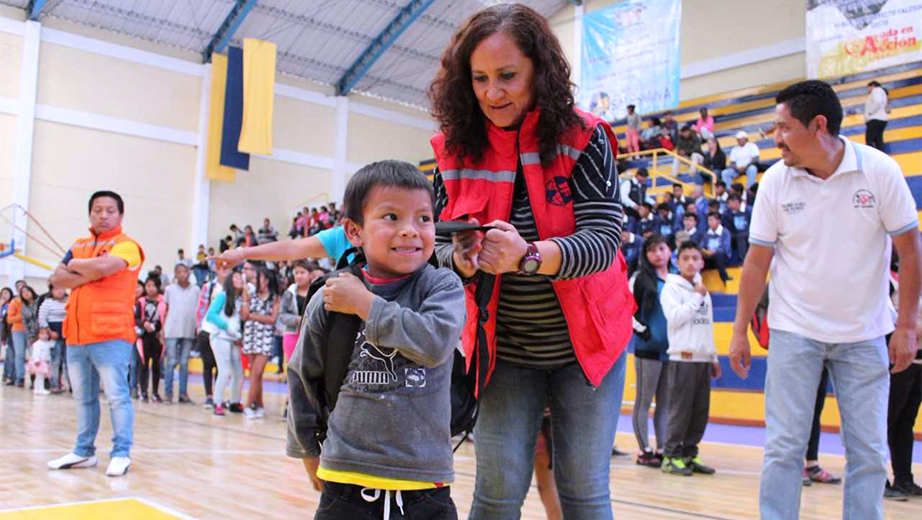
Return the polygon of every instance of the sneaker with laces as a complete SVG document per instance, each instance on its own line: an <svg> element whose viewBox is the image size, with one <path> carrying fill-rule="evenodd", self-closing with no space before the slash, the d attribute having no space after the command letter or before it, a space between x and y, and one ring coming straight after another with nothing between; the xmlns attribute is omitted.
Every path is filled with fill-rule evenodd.
<svg viewBox="0 0 922 520"><path fill-rule="evenodd" d="M106 476L113 477L125 475L131 465L131 460L127 457L113 457L110 461L106 472Z"/></svg>
<svg viewBox="0 0 922 520"><path fill-rule="evenodd" d="M256 411L250 407L246 407L243 411L245 419L251 420L256 418Z"/></svg>
<svg viewBox="0 0 922 520"><path fill-rule="evenodd" d="M922 488L918 485L911 481L894 481L893 487L900 490L904 492L908 495L918 497L922 496Z"/></svg>
<svg viewBox="0 0 922 520"><path fill-rule="evenodd" d="M264 418L265 416L265 408L263 407L257 407L255 410L255 417L258 418Z"/></svg>
<svg viewBox="0 0 922 520"><path fill-rule="evenodd" d="M664 473L685 476L693 476L693 470L687 466L681 458L675 457L665 457L661 468Z"/></svg>
<svg viewBox="0 0 922 520"><path fill-rule="evenodd" d="M214 408L213 415L221 417L225 416L225 409L223 405L217 404Z"/></svg>
<svg viewBox="0 0 922 520"><path fill-rule="evenodd" d="M180 395L178 399L178 403L181 404L194 404L194 402L186 395Z"/></svg>
<svg viewBox="0 0 922 520"><path fill-rule="evenodd" d="M54 470L76 469L81 468L87 468L96 466L98 462L95 456L84 457L72 453L66 455L57 459L52 460L47 463L47 468Z"/></svg>
<svg viewBox="0 0 922 520"><path fill-rule="evenodd" d="M819 466L812 466L814 467L805 468L805 473L813 482L829 484L838 484L842 482L841 477L836 477L824 470Z"/></svg>
<svg viewBox="0 0 922 520"><path fill-rule="evenodd" d="M226 407L230 412L235 413L243 413L243 407L241 403L233 403Z"/></svg>
<svg viewBox="0 0 922 520"><path fill-rule="evenodd" d="M716 473L715 469L704 464L701 459L699 455L693 458L689 458L685 460L686 465L695 473L705 474L708 475L712 475Z"/></svg>
<svg viewBox="0 0 922 520"><path fill-rule="evenodd" d="M908 501L909 497L907 493L902 490L892 486L889 481L886 484L883 496L883 498L895 501Z"/></svg>
<svg viewBox="0 0 922 520"><path fill-rule="evenodd" d="M208 397L209 398L206 398L203 404L203 409L208 410L213 409L215 406L214 402L212 398Z"/></svg>
<svg viewBox="0 0 922 520"><path fill-rule="evenodd" d="M637 465L655 468L660 468L662 465L662 461L658 459L655 453L651 451L644 451L637 455L636 463Z"/></svg>

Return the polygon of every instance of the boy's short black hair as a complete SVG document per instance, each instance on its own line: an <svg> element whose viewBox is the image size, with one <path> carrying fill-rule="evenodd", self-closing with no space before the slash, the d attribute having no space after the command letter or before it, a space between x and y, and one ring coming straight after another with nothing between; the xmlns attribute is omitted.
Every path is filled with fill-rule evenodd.
<svg viewBox="0 0 922 520"><path fill-rule="evenodd" d="M635 177L640 176L645 177L649 177L649 173L647 168L645 167L641 167L636 171L635 176Z"/></svg>
<svg viewBox="0 0 922 520"><path fill-rule="evenodd" d="M722 181L717 181L715 185L717 187L722 187L726 189L726 187L727 187L725 182L721 180Z"/></svg>
<svg viewBox="0 0 922 520"><path fill-rule="evenodd" d="M816 117L821 115L827 119L827 129L832 136L838 135L843 117L843 110L838 96L829 84L816 80L807 80L788 86L777 95L776 104L785 104L790 111L792 116L806 126Z"/></svg>
<svg viewBox="0 0 922 520"><path fill-rule="evenodd" d="M677 253L677 258L681 257L682 253L688 250L694 250L703 256L703 252L701 246L697 243L691 240L683 242L678 246Z"/></svg>
<svg viewBox="0 0 922 520"><path fill-rule="evenodd" d="M123 200L120 195L112 191L107 190L97 191L98 192L93 193L89 200L88 207L88 213L91 213L94 201L99 198L103 198L107 197L115 200L119 213L120 214L124 214L124 204Z"/></svg>
<svg viewBox="0 0 922 520"><path fill-rule="evenodd" d="M707 204L708 208L714 207L715 208L719 208L719 204L721 204L716 200L713 199L709 200Z"/></svg>
<svg viewBox="0 0 922 520"><path fill-rule="evenodd" d="M867 84L867 86L872 87L880 87L883 85L874 79Z"/></svg>
<svg viewBox="0 0 922 520"><path fill-rule="evenodd" d="M629 104L626 108L634 110L637 107L633 104ZM608 97L607 94L603 93L601 95L607 98Z"/></svg>
<svg viewBox="0 0 922 520"><path fill-rule="evenodd" d="M693 218L696 222L697 224L698 220L698 215L695 213L685 213L683 217L683 219L688 218Z"/></svg>
<svg viewBox="0 0 922 520"><path fill-rule="evenodd" d="M737 193L733 193L728 196L728 202L733 201L742 202L742 197Z"/></svg>
<svg viewBox="0 0 922 520"><path fill-rule="evenodd" d="M346 187L343 202L343 209L345 217L360 225L364 224L363 219L364 206L368 196L375 186L403 188L413 190L417 189L424 190L430 195L433 211L435 210L435 198L432 185L426 177L413 165L404 161L386 160L372 163L360 169L349 181Z"/></svg>
<svg viewBox="0 0 922 520"><path fill-rule="evenodd" d="M679 188L681 191L682 189L684 194L684 189L681 184L673 184L672 188L673 190L673 191L677 188Z"/></svg>
<svg viewBox="0 0 922 520"><path fill-rule="evenodd" d="M661 211L664 210L668 212L672 210L671 209L668 204L664 203L657 205L657 211Z"/></svg>
<svg viewBox="0 0 922 520"><path fill-rule="evenodd" d="M718 219L719 221L721 217L719 213L717 212L712 211L707 213L707 218L713 217Z"/></svg>
<svg viewBox="0 0 922 520"><path fill-rule="evenodd" d="M649 202L645 201L640 205L646 208L652 212L654 209L653 204L652 204Z"/></svg>

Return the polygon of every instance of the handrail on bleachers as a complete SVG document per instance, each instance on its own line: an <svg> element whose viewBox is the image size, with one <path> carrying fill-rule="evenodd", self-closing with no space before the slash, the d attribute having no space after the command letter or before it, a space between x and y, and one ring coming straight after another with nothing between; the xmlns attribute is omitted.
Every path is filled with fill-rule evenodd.
<svg viewBox="0 0 922 520"><path fill-rule="evenodd" d="M686 182L671 174L671 166L668 171L659 169L663 163L662 158L671 157L673 161L678 161L689 167L692 172L696 171L710 178L710 181L704 184L706 197L714 198L717 179L717 174L705 166L697 164L675 152L664 148L656 148L637 152L619 153L618 158L619 160L652 156L652 162L648 171L650 175L651 192L656 193L658 188L657 179L661 178L669 181L673 184L683 185L683 192L686 187L695 185L694 183Z"/></svg>

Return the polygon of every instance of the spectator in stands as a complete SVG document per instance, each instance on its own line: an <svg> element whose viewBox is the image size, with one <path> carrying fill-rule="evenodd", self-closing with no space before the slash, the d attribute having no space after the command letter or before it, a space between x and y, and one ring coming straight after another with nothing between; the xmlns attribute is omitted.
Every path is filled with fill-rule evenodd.
<svg viewBox="0 0 922 520"><path fill-rule="evenodd" d="M693 200L695 204L695 208L702 222L700 222L702 228L706 227L706 223L702 221L707 213L707 204L709 200L705 195L704 188L701 184L693 186Z"/></svg>
<svg viewBox="0 0 922 520"><path fill-rule="evenodd" d="M250 368L249 389L244 414L247 419L261 418L265 416L262 391L262 379L265 366L273 353L275 328L279 312L278 281L275 273L261 266L257 272L254 291L247 289L244 293L242 307L240 311L240 319L245 322L243 330L243 354L247 356Z"/></svg>
<svg viewBox="0 0 922 520"><path fill-rule="evenodd" d="M650 149L663 148L669 150L674 149L674 144L663 127L660 119L656 117L652 117L649 121L649 127L642 132L641 137L641 149Z"/></svg>
<svg viewBox="0 0 922 520"><path fill-rule="evenodd" d="M728 274L726 270L731 253L731 238L730 234L721 224L721 218L719 214L715 212L710 212L707 216L708 228L702 240L702 251L705 262L705 268L717 268L721 279L725 283L732 279Z"/></svg>
<svg viewBox="0 0 922 520"><path fill-rule="evenodd" d="M679 132L679 124L676 120L671 110L667 110L664 114L663 120L662 121L664 130L666 131L672 141L675 143Z"/></svg>
<svg viewBox="0 0 922 520"><path fill-rule="evenodd" d="M692 128L702 137L700 138L707 140L714 137L714 126L715 122L713 117L709 115L707 107L703 107L699 110L700 116Z"/></svg>
<svg viewBox="0 0 922 520"><path fill-rule="evenodd" d="M136 324L142 331L140 338L143 350L139 375L139 383L142 403L150 401L157 403L163 402L159 392L161 374L161 356L163 349L160 339L165 313L165 304L160 293L161 287L160 279L155 276L149 276L145 283L145 296L135 305L135 316ZM148 386L150 382L152 394L148 395Z"/></svg>
<svg viewBox="0 0 922 520"><path fill-rule="evenodd" d="M746 175L747 185L751 185L756 181L756 177L758 172L757 163L760 153L757 145L749 141L747 131L741 130L736 133L736 138L738 145L731 150L729 161L729 166L721 172L721 177L727 185L733 184L733 180L742 175Z"/></svg>
<svg viewBox="0 0 922 520"><path fill-rule="evenodd" d="M726 210L726 206L729 195L727 191L727 183L721 180L715 184L715 195L714 200L718 202L719 206L717 211L722 215Z"/></svg>
<svg viewBox="0 0 922 520"><path fill-rule="evenodd" d="M729 231L736 251L741 263L744 259L748 250L749 228L752 212L750 207L742 208L742 198L735 193L729 196L727 206L727 211L723 214L722 221L723 226Z"/></svg>
<svg viewBox="0 0 922 520"><path fill-rule="evenodd" d="M38 314L38 324L40 328L49 330L50 340L54 342L51 358L49 380L50 387L53 393L62 393L60 381L62 374L66 379L66 345L63 337L62 328L66 315L67 292L63 287L53 286L50 297L46 298L40 306Z"/></svg>
<svg viewBox="0 0 922 520"><path fill-rule="evenodd" d="M219 249L221 253L233 248L234 246L232 237L229 235L219 241Z"/></svg>
<svg viewBox="0 0 922 520"><path fill-rule="evenodd" d="M844 112L833 88L822 81L804 81L785 88L777 95L775 141L783 157L764 174L750 229L750 249L744 265L730 349L731 365L740 377L747 377L751 365L748 326L771 268L769 322L772 326L765 389L766 442L760 493L760 506L762 517L785 520L799 517L803 460L821 368L826 365L835 384L847 460L844 496L845 516L870 520L884 519L882 502L887 474L886 437L889 363L896 374L909 367L918 348L916 331L922 269L918 217L914 200L897 162L876 149L854 143L839 135ZM892 241L899 253L900 299L896 330L884 289L888 281ZM888 350L885 336L892 332Z"/></svg>
<svg viewBox="0 0 922 520"><path fill-rule="evenodd" d="M647 184L649 177L648 170L644 167L637 169L634 175L623 180L620 185L620 198L623 204L625 214L637 218L641 218L638 212L638 207L644 203L653 200L647 196Z"/></svg>
<svg viewBox="0 0 922 520"><path fill-rule="evenodd" d="M476 13L454 36L430 90L434 115L442 132L433 138L438 169L433 178L438 200L436 214L442 220L470 218L499 227L481 236L473 232L455 234L454 242L436 237L436 255L441 266L452 267L464 278L478 277L468 285L471 298L480 283L492 283L492 275L502 275L501 285L488 305L487 345L495 355L486 388L480 393L479 416L475 431L477 467L471 518L518 518L532 476L535 441L545 406L549 402L554 430L555 472L564 518L611 518L610 457L623 388L626 358L622 350L631 333L630 295L617 252L621 237L621 212L612 136L607 124L574 109L567 60L545 19L523 4L496 4ZM505 138L516 127L528 160L518 183L484 181L480 190L465 190L460 181L441 176L449 170L479 163L493 170L516 169L515 143ZM559 174L570 179L566 206L557 186L551 185L549 199L531 209L527 187L545 192L545 180ZM466 351L473 354L479 312L469 316L464 336ZM512 302L522 291L545 303L524 309ZM562 143L580 150L578 159L559 153ZM587 307L607 318L594 323L588 320ZM537 228L547 225L554 230L538 238ZM585 296L603 290L608 296L592 299ZM507 80L508 68L518 72Z"/></svg>
<svg viewBox="0 0 922 520"><path fill-rule="evenodd" d="M622 231L622 241L621 249L628 267L628 273L631 274L636 270L642 248L644 243L644 238L639 234L625 227Z"/></svg>
<svg viewBox="0 0 922 520"><path fill-rule="evenodd" d="M684 214L683 219L683 224L682 231L685 231L688 235L688 239L700 245L703 241L704 233L698 222L699 219L697 214L693 212Z"/></svg>
<svg viewBox="0 0 922 520"><path fill-rule="evenodd" d="M640 151L640 142L641 120L640 116L635 113L635 105L632 104L627 106L626 129L627 150L629 153Z"/></svg>
<svg viewBox="0 0 922 520"><path fill-rule="evenodd" d="M684 194L684 186L680 184L674 184L672 187L672 194L674 203L676 210L679 214L684 215L685 206L689 200Z"/></svg>
<svg viewBox="0 0 922 520"><path fill-rule="evenodd" d="M174 272L176 281L164 290L164 302L166 306L166 317L164 321L163 333L166 345L166 371L164 375L165 399L167 403L172 403L174 367L179 364L179 404L192 404L187 392L189 356L196 338L196 313L200 289L189 281L189 270L183 265L177 265Z"/></svg>
<svg viewBox="0 0 922 520"><path fill-rule="evenodd" d="M241 240L244 236L244 232L240 230L236 224L232 223L229 228L233 235L233 240L232 242L235 246L239 244Z"/></svg>
<svg viewBox="0 0 922 520"><path fill-rule="evenodd" d="M663 202L657 206L657 215L654 220L654 232L661 235L671 242L674 241L675 225L674 215L669 202ZM667 192L666 196L671 196L671 194Z"/></svg>
<svg viewBox="0 0 922 520"><path fill-rule="evenodd" d="M634 359L636 379L636 393L633 414L633 428L640 450L636 460L637 465L659 468L662 464L668 414L668 404L667 351L669 346L666 319L659 299L668 276L671 253L666 238L659 235L653 235L644 244L638 270L630 279L630 285L638 308L634 316ZM654 416L654 429L656 436L656 451L649 445L648 420L649 408L655 397L656 401Z"/></svg>
<svg viewBox="0 0 922 520"><path fill-rule="evenodd" d="M259 229L257 240L258 244L264 244L270 242L276 241L278 238L278 234L274 227L272 226L269 218L265 218L263 223L263 227Z"/></svg>
<svg viewBox="0 0 922 520"><path fill-rule="evenodd" d="M648 201L646 201L638 207L638 218L636 224L635 232L642 236L649 232L653 232L656 225L656 219L654 213L654 206Z"/></svg>
<svg viewBox="0 0 922 520"><path fill-rule="evenodd" d="M288 236L291 239L295 239L301 237L303 232L302 229L299 225L299 220L301 220L301 213L299 212L297 216L292 219L292 222Z"/></svg>
<svg viewBox="0 0 922 520"><path fill-rule="evenodd" d="M258 240L256 235L251 225L246 225L244 229L243 238L243 242L237 245L243 245L247 247L258 245Z"/></svg>
<svg viewBox="0 0 922 520"><path fill-rule="evenodd" d="M704 158L701 147L701 139L697 133L693 132L692 127L686 124L680 129L676 143L676 152L681 156L688 159L695 165L699 165L704 163ZM681 161L673 160L672 172L673 176L677 175ZM691 174L695 173L696 169L693 165L690 169Z"/></svg>
<svg viewBox="0 0 922 520"><path fill-rule="evenodd" d="M725 154L716 138L712 137L707 138L707 152L704 158L704 165L719 176L723 170L726 169L726 163L727 159Z"/></svg>
<svg viewBox="0 0 922 520"><path fill-rule="evenodd" d="M883 135L888 122L889 104L887 91L877 80L867 83L868 96L864 106L864 116L866 124L866 131L865 136L867 145L875 148L881 151L885 151L885 145Z"/></svg>

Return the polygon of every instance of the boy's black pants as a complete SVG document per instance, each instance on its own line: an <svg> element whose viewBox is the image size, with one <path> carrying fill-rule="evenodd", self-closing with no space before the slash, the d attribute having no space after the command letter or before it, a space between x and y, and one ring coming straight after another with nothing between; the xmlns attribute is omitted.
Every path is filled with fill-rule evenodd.
<svg viewBox="0 0 922 520"><path fill-rule="evenodd" d="M367 500L374 496L375 491L369 490L354 485L324 482L319 506L314 516L314 520L358 520L367 519L382 520L386 499L385 492L378 490L379 498L370 502ZM450 487L446 487L416 491L401 491L402 509L398 505L396 498L397 491L389 491L390 511L390 518L394 520L458 520L457 510L450 496Z"/></svg>
<svg viewBox="0 0 922 520"><path fill-rule="evenodd" d="M695 458L698 454L698 445L702 439L708 422L712 363L692 361L671 361L667 363L669 395L669 412L664 455L668 457Z"/></svg>
<svg viewBox="0 0 922 520"><path fill-rule="evenodd" d="M922 365L913 363L910 367L900 373L890 374L890 386L888 418L888 443L890 451L895 483L904 484L913 483L912 464L913 438L913 428L922 400Z"/></svg>

